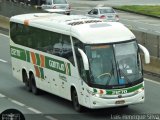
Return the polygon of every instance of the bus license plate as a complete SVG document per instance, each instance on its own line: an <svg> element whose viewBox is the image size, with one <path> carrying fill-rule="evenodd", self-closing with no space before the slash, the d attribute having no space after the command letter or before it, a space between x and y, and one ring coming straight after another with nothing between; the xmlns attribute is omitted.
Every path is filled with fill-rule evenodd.
<svg viewBox="0 0 160 120"><path fill-rule="evenodd" d="M119 100L114 103L116 104L124 104L125 102L125 100Z"/></svg>

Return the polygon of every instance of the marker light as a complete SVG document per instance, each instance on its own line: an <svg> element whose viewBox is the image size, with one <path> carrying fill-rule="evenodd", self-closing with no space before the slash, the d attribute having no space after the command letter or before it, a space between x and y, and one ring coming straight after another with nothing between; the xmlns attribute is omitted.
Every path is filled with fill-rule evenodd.
<svg viewBox="0 0 160 120"><path fill-rule="evenodd" d="M107 16L104 15L100 16L100 19L106 19L106 17Z"/></svg>

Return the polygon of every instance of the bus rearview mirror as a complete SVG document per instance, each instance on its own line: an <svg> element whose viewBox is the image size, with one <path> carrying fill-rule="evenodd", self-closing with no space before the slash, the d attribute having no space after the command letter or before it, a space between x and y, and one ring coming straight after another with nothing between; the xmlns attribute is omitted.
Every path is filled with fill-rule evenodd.
<svg viewBox="0 0 160 120"><path fill-rule="evenodd" d="M82 58L84 67L85 70L89 70L89 64L87 56L83 51L82 49L78 48L78 50Z"/></svg>
<svg viewBox="0 0 160 120"><path fill-rule="evenodd" d="M149 52L143 45L139 44L138 44L140 49L143 51L145 60L145 63L148 64L150 63L150 56Z"/></svg>

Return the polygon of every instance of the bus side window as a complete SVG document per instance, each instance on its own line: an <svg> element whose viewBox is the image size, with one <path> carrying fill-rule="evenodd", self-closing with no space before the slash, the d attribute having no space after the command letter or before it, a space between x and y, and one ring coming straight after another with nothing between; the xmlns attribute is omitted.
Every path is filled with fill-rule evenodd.
<svg viewBox="0 0 160 120"><path fill-rule="evenodd" d="M15 22L11 23L10 27L11 27L10 31L12 40L17 44L23 45L24 44L22 40L24 35L23 34L23 25L18 23L13 23Z"/></svg>
<svg viewBox="0 0 160 120"><path fill-rule="evenodd" d="M16 37L18 33L17 31L18 25L17 23L11 22L10 23L10 33L11 39L14 40L12 41L16 43L15 40L16 42Z"/></svg>
<svg viewBox="0 0 160 120"><path fill-rule="evenodd" d="M67 59L74 65L75 65L74 62L73 54L72 50L71 39L70 41L70 36L66 35L62 35L62 37L60 41L61 51L61 55L60 56Z"/></svg>

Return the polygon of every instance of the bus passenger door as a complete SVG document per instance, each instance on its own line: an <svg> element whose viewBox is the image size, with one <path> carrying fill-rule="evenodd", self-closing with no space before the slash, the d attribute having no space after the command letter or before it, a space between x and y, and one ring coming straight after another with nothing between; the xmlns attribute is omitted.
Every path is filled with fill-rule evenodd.
<svg viewBox="0 0 160 120"><path fill-rule="evenodd" d="M87 87L88 87L87 82L87 77L86 72L83 65L83 61L81 57L79 57L79 59L77 61L78 67L77 65L79 72L79 76L80 74L79 79L80 77L79 82L80 82L79 85L80 89L79 87L80 91L80 97L82 101L81 101L84 106L86 106L91 107L89 106L90 104L89 93L86 91L88 90Z"/></svg>
<svg viewBox="0 0 160 120"><path fill-rule="evenodd" d="M78 71L77 75L78 74L76 77L78 77L78 80L77 85L76 83L78 89L79 95L78 97L79 101L82 105L90 107L89 104L90 106L89 102L90 104L90 100L87 90L88 89L87 86L88 88L87 82L86 71L85 71L83 62L82 57L78 49L84 50L83 49L83 43L81 41L74 37L72 37L73 45L74 45L75 57L76 60L75 60L77 64L76 65L76 71Z"/></svg>

